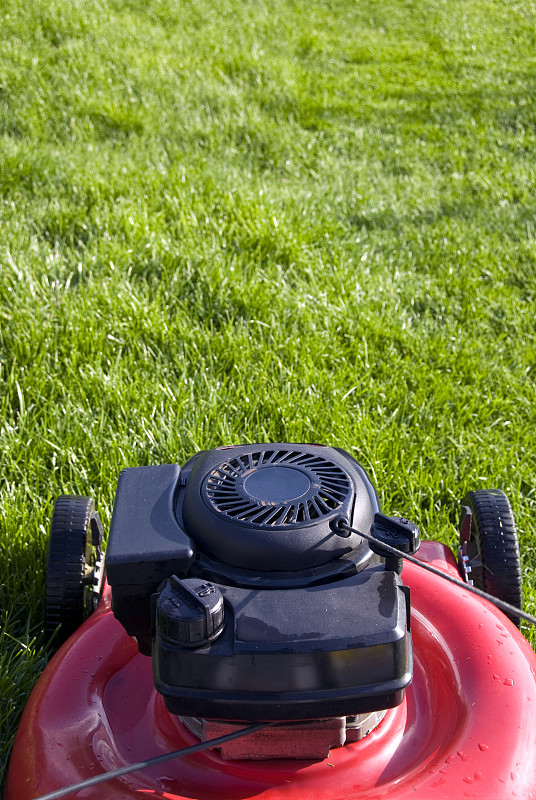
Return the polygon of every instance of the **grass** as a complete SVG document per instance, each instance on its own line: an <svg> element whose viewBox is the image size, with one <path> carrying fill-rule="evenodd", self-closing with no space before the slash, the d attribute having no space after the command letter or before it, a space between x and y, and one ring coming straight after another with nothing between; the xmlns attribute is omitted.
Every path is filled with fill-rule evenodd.
<svg viewBox="0 0 536 800"><path fill-rule="evenodd" d="M3 45L0 60L0 449L2 459L0 561L0 775L26 698L49 654L42 630L47 530L54 500L61 493L91 494L108 523L118 472L124 466L183 461L200 448L246 441L315 441L347 448L370 471L387 514L404 513L420 523L423 535L454 544L460 499L468 489L498 486L508 493L518 521L525 579L525 608L536 611L536 554L532 521L536 512L535 389L536 198L535 1L371 0L182 1L50 0L26 4L8 0L2 6Z"/></svg>

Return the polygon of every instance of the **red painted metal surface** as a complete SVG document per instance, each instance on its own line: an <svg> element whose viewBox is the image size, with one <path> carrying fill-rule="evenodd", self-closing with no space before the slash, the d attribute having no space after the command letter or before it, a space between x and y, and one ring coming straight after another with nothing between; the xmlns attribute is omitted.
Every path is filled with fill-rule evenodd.
<svg viewBox="0 0 536 800"><path fill-rule="evenodd" d="M489 800L536 800L536 656L518 630L494 606L408 563L402 577L412 592L412 627L415 663L414 679L401 706L390 710L377 729L363 740L332 751L326 761L223 761L216 752L206 752L114 780L76 795L81 800L182 800L245 800L252 797L267 800L380 800L485 798ZM194 743L194 737L167 711L153 687L150 659L140 655L111 612L108 592L98 610L58 652L39 681L25 710L10 763L5 800L32 800L39 795L109 770ZM453 554L437 542L424 542L419 557L454 575L458 575Z"/></svg>

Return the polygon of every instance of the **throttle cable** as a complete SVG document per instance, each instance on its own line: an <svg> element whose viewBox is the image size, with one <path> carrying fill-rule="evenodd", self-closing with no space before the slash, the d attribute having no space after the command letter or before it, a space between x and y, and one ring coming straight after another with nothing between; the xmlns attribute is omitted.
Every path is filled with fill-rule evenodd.
<svg viewBox="0 0 536 800"><path fill-rule="evenodd" d="M364 533L348 525L344 520L339 520L338 529L343 529L349 533L354 533L366 540L379 546L390 554L406 560L439 577L482 598L487 600L504 612L511 615L520 617L536 627L536 617L509 603L494 596L475 586L453 577L445 573L445 572L422 561L416 557L403 552L380 539L369 534Z"/></svg>
<svg viewBox="0 0 536 800"><path fill-rule="evenodd" d="M57 800L67 795L76 793L81 790L142 769L158 765L170 760L183 757L212 748L229 741L240 738L275 724L271 721L248 726L239 730L181 749L163 754L153 758L124 766L120 768L102 773L80 782L37 797L35 800Z"/></svg>

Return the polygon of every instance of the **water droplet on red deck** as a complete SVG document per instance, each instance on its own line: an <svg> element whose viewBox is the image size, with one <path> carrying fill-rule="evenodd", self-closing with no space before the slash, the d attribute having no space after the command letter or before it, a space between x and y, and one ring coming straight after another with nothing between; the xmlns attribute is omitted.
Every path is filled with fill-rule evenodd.
<svg viewBox="0 0 536 800"><path fill-rule="evenodd" d="M506 686L513 686L514 684L514 683L513 679L509 678L506 678L503 683Z"/></svg>
<svg viewBox="0 0 536 800"><path fill-rule="evenodd" d="M489 746L488 745L480 742L478 746L481 751L484 752L489 750Z"/></svg>

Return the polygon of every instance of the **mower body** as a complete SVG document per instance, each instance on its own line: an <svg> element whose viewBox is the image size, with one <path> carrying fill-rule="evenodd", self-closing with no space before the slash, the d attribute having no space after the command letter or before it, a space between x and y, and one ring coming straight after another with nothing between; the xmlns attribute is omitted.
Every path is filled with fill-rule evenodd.
<svg viewBox="0 0 536 800"><path fill-rule="evenodd" d="M452 551L438 542L423 542L416 556L440 570L436 575L397 556L418 551L418 530L408 519L382 515L374 486L361 466L345 452L320 445L277 444L225 447L197 454L185 464L125 469L119 480L106 555L106 580L103 587L100 548L102 529L91 498L61 497L53 514L47 586L47 626L71 633L41 676L24 712L11 758L5 800L30 800L94 776L169 753L261 721L271 725L230 743L121 776L80 794L86 800L244 800L261 797L270 800L390 800L482 798L489 800L536 800L536 656L514 623L489 602L442 577L470 580L519 608L522 576L515 527L505 495L497 490L470 492L463 507L459 566ZM78 615L94 610L83 623Z"/></svg>
<svg viewBox="0 0 536 800"><path fill-rule="evenodd" d="M401 704L388 710L378 727L361 740L330 751L325 760L226 760L213 750L117 779L80 795L86 799L150 800L238 800L261 797L271 800L355 800L429 798L456 800L470 797L497 800L536 798L536 658L528 643L512 623L493 605L407 563L401 575L411 590L414 675ZM195 743L198 739L168 710L154 686L150 659L140 654L136 643L113 616L110 589L106 586L99 608L56 654L41 677L24 712L10 764L5 800L26 800L108 770ZM418 556L456 577L460 574L452 551L437 542L423 542ZM263 731L256 734L259 754L263 752Z"/></svg>

